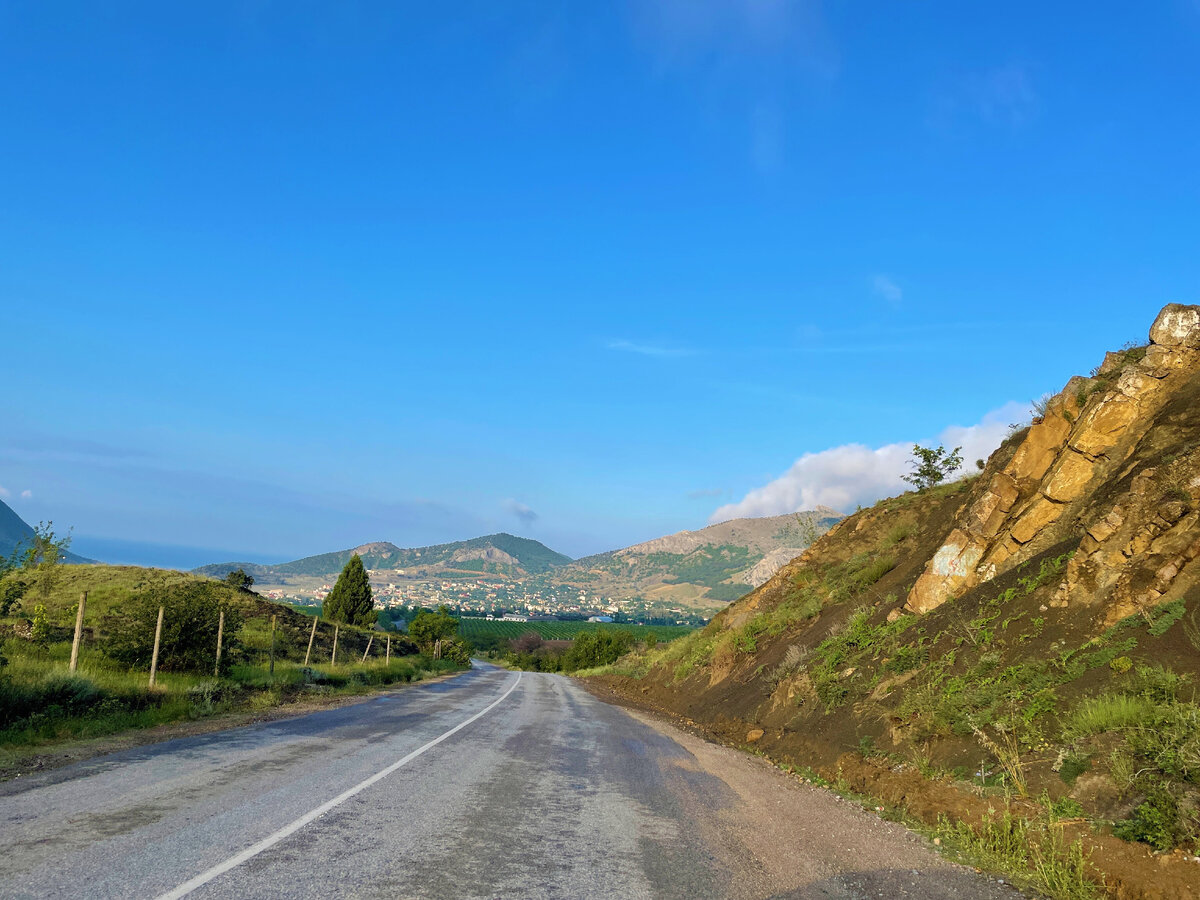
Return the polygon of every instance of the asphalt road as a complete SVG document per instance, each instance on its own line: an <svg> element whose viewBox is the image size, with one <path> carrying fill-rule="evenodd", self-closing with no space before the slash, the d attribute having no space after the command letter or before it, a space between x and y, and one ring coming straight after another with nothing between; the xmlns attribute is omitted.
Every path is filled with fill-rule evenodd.
<svg viewBox="0 0 1200 900"><path fill-rule="evenodd" d="M284 720L137 748L0 785L0 897L153 897L621 898L940 898L1017 896L1011 888L942 861L916 835L784 775L756 758L714 745L597 700L568 678L482 667L457 678L396 691L362 703Z"/></svg>

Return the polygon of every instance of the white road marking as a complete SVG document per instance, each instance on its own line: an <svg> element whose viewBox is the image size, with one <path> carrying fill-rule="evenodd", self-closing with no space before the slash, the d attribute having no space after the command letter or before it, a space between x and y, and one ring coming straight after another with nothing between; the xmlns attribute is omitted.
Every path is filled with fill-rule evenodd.
<svg viewBox="0 0 1200 900"><path fill-rule="evenodd" d="M283 840L321 816L389 775L480 718L504 701L515 689L519 683L522 673L518 671L516 680L501 697L483 709L449 730L370 777L246 849L167 892L159 896L156 900L177 900L266 850Z"/></svg>

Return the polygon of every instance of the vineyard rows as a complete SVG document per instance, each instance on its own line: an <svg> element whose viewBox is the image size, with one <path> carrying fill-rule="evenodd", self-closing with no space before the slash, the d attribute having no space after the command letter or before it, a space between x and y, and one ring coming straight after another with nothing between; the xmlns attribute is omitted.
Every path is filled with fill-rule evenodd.
<svg viewBox="0 0 1200 900"><path fill-rule="evenodd" d="M631 631L639 641L649 633L654 632L660 641L668 641L688 633L693 629L687 626L654 626L576 621L541 621L517 622L464 617L460 621L458 634L469 641L472 637L497 636L510 640L532 631L537 633L545 640L573 640L581 631L603 629L618 629Z"/></svg>

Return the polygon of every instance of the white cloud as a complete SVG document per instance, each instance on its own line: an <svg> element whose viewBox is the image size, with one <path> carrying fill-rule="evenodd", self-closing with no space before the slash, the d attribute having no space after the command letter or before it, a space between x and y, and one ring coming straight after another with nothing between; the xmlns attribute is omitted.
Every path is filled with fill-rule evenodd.
<svg viewBox="0 0 1200 900"><path fill-rule="evenodd" d="M11 496L10 491L2 485L0 485L0 498L7 498Z"/></svg>
<svg viewBox="0 0 1200 900"><path fill-rule="evenodd" d="M33 497L32 491L28 490L24 490L20 493L20 497L27 500Z"/></svg>
<svg viewBox="0 0 1200 900"><path fill-rule="evenodd" d="M508 499L505 504L507 510L524 524L529 525L536 521L540 516L527 505L514 499Z"/></svg>
<svg viewBox="0 0 1200 900"><path fill-rule="evenodd" d="M638 342L620 339L607 342L607 349L647 356L664 358L690 355L694 352L689 349L664 345Z"/></svg>
<svg viewBox="0 0 1200 900"><path fill-rule="evenodd" d="M903 289L889 276L880 274L875 276L873 280L873 286L875 291L888 302L892 304L899 304L903 299Z"/></svg>
<svg viewBox="0 0 1200 900"><path fill-rule="evenodd" d="M750 492L739 501L719 507L709 519L710 524L735 518L780 515L825 505L849 514L859 505L865 506L909 488L901 476L911 471L910 460L913 444L921 441L903 441L873 449L861 444L849 444L801 456L783 475ZM1029 405L1011 402L985 416L980 423L969 426L949 426L935 440L948 449L961 445L965 471L975 470L975 459L986 459L999 445L1007 434L1012 423L1029 420Z"/></svg>

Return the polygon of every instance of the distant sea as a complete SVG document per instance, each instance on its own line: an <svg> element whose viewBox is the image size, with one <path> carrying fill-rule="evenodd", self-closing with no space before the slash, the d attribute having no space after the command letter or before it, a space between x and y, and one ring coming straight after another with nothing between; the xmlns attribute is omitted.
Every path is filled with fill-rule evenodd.
<svg viewBox="0 0 1200 900"><path fill-rule="evenodd" d="M189 570L203 565L226 562L249 562L263 564L272 564L287 561L278 557L250 551L208 548L78 535L74 535L70 547L71 551L83 557L115 565L132 565L182 570Z"/></svg>

